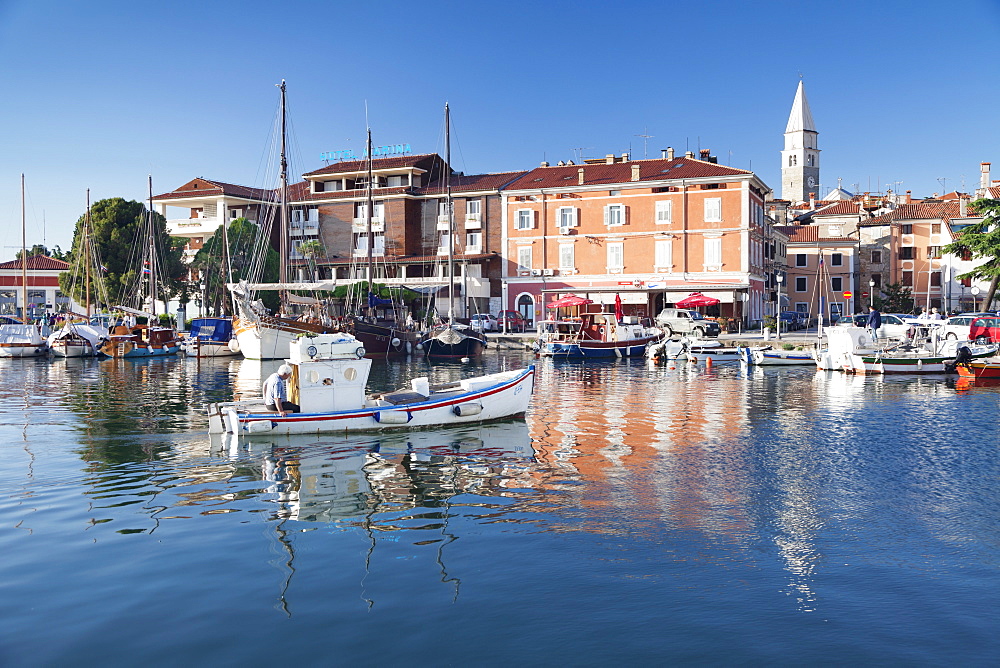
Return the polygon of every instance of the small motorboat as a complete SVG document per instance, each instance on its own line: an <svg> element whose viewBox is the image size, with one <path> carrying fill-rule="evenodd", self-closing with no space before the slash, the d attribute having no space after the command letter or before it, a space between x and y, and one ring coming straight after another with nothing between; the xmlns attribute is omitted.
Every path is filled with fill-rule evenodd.
<svg viewBox="0 0 1000 668"><path fill-rule="evenodd" d="M642 357L648 345L661 340L665 334L661 329L641 323L637 316L624 316L620 318L614 313L584 313L579 320L555 321L542 321L539 325L538 351L540 355L558 358L609 358Z"/></svg>
<svg viewBox="0 0 1000 668"><path fill-rule="evenodd" d="M203 358L210 357L225 357L239 355L239 345L231 345L231 341L234 339L232 319L224 317L205 317L192 320L190 332L181 340L181 348L187 356Z"/></svg>
<svg viewBox="0 0 1000 668"><path fill-rule="evenodd" d="M50 334L47 340L48 346L56 357L93 357L99 355L99 349L109 338L109 333L106 327L99 325L76 322L68 322L61 328Z"/></svg>
<svg viewBox="0 0 1000 668"><path fill-rule="evenodd" d="M702 362L721 363L739 362L742 358L741 348L724 346L721 342L682 337L678 339L669 339L653 343L647 348L646 353L647 358L654 361L667 360L682 360L694 363Z"/></svg>
<svg viewBox="0 0 1000 668"><path fill-rule="evenodd" d="M828 333L829 349L832 360L839 363L842 370L849 373L868 374L903 373L952 373L956 367L956 363L962 360L972 362L997 354L997 344L975 344L948 339L942 341L936 335L921 341L898 343L879 348L865 349L862 344L871 344L864 329L853 327L834 327ZM853 345L853 350L845 349L849 345Z"/></svg>
<svg viewBox="0 0 1000 668"><path fill-rule="evenodd" d="M11 321L0 324L0 357L35 357L47 355L48 345L46 340L41 334L39 327L33 324L18 322L11 319Z"/></svg>
<svg viewBox="0 0 1000 668"><path fill-rule="evenodd" d="M358 339L345 333L306 336L291 343L289 363L293 372L288 382L290 402L300 405L301 412L281 415L266 410L262 399L214 403L208 406L210 434L234 433L243 436L283 434L307 434L416 429L457 424L477 423L516 416L525 413L533 392L534 366L519 370L496 373L439 385L431 385L426 377L412 379L408 389L366 396L366 387L372 362Z"/></svg>
<svg viewBox="0 0 1000 668"><path fill-rule="evenodd" d="M752 365L782 366L801 365L811 365L815 364L814 352L806 350L778 350L768 346L762 347L741 347L742 361Z"/></svg>

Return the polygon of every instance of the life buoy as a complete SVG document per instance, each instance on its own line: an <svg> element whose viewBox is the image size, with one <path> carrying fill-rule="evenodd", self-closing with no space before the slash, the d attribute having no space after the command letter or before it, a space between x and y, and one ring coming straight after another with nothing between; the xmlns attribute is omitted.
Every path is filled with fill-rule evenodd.
<svg viewBox="0 0 1000 668"><path fill-rule="evenodd" d="M603 337L605 334L605 328L604 326L600 326L599 329L599 334Z"/></svg>

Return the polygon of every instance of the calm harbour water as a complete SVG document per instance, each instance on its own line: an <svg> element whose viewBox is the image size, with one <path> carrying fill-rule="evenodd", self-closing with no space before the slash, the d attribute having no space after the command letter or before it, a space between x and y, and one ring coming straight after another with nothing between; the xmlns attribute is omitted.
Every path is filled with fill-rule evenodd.
<svg viewBox="0 0 1000 668"><path fill-rule="evenodd" d="M995 606L1000 597L1000 387L967 386L949 377L853 377L807 369L671 368L632 361L581 364L540 360L534 402L525 420L480 427L384 436L278 438L251 442L209 441L202 403L253 392L279 362L164 360L0 360L2 601L0 661L4 665L544 665L677 664L718 665L993 665L1000 650ZM490 352L479 365L375 362L371 389L392 389L421 374L435 381L527 365L529 356Z"/></svg>

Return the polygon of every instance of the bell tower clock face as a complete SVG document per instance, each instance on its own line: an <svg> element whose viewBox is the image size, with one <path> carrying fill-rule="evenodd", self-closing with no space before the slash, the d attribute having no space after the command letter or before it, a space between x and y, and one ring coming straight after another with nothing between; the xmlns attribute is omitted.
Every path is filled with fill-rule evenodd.
<svg viewBox="0 0 1000 668"><path fill-rule="evenodd" d="M816 183L816 181L814 177L810 176L807 180L807 183L809 187L815 187Z"/></svg>

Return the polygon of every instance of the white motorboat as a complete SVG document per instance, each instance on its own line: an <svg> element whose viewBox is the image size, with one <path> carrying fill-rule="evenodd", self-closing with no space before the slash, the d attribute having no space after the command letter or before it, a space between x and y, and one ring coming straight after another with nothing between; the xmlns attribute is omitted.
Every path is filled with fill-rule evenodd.
<svg viewBox="0 0 1000 668"><path fill-rule="evenodd" d="M14 358L43 356L48 352L48 346L46 340L42 337L38 327L32 324L20 324L0 324L0 357L9 357Z"/></svg>
<svg viewBox="0 0 1000 668"><path fill-rule="evenodd" d="M668 339L653 343L647 347L646 354L647 358L654 361L665 360L682 360L694 363L702 362L721 363L739 362L742 358L741 349L734 347L726 347L721 342L683 337L679 339Z"/></svg>
<svg viewBox="0 0 1000 668"><path fill-rule="evenodd" d="M108 331L104 326L79 323L68 323L60 329L52 333L47 340L47 344L55 356L62 357L91 357L99 355L99 347L111 337Z"/></svg>
<svg viewBox="0 0 1000 668"><path fill-rule="evenodd" d="M763 347L741 347L742 361L752 365L782 366L801 365L810 365L815 364L815 357L812 350L784 350L774 349L768 345Z"/></svg>
<svg viewBox="0 0 1000 668"><path fill-rule="evenodd" d="M865 329L854 327L835 327L828 330L828 349L816 359L821 368L838 369L851 373L867 374L902 373L944 373L952 371L959 354L959 348L966 348L965 357L971 360L986 358L996 354L998 348L996 344L980 345L948 339L942 341L935 335L921 342L909 343L896 343L880 347L872 342Z"/></svg>
<svg viewBox="0 0 1000 668"><path fill-rule="evenodd" d="M439 426L482 422L520 415L526 411L533 391L534 367L466 379L441 385L431 385L426 377L413 379L408 389L368 396L365 392L372 361L364 358L365 350L358 339L346 333L306 336L291 343L291 354L287 362L293 369L289 384L289 400L299 405L302 412L280 415L266 410L262 399L209 404L210 433L231 433L247 436L275 434L304 434L416 429Z"/></svg>

